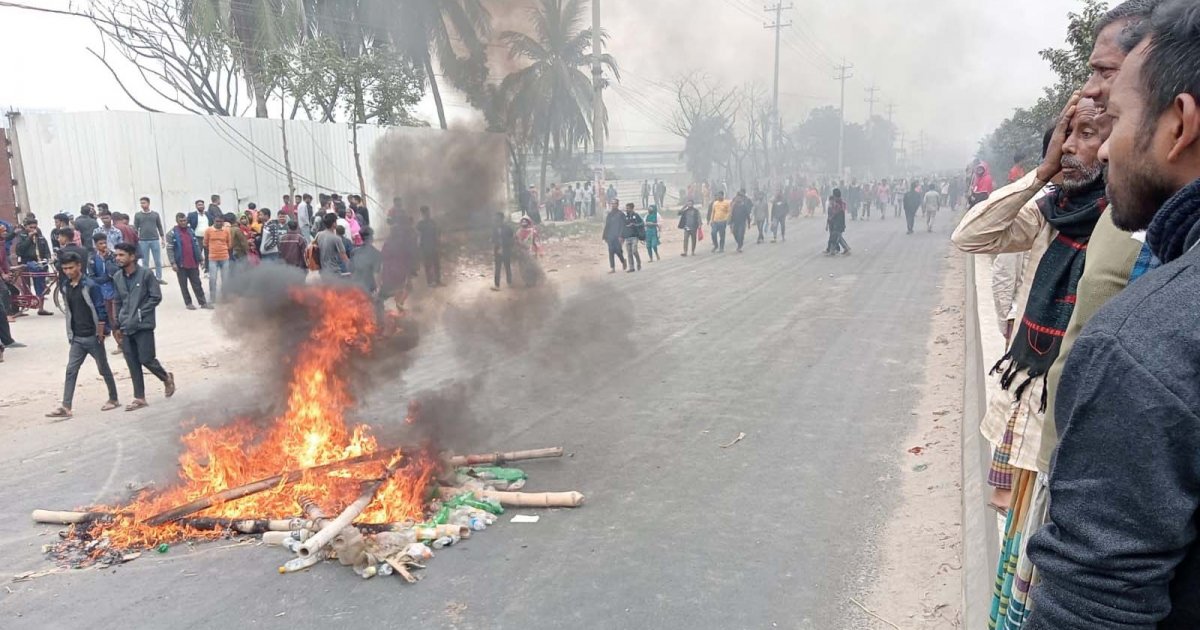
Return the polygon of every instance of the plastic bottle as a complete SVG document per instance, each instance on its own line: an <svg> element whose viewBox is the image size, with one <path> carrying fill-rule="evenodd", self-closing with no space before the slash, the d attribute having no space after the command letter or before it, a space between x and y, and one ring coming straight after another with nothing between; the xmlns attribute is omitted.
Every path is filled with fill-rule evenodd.
<svg viewBox="0 0 1200 630"><path fill-rule="evenodd" d="M471 516L468 525L472 531L481 531L486 529L487 525L485 521L481 518L477 516Z"/></svg>
<svg viewBox="0 0 1200 630"><path fill-rule="evenodd" d="M377 571L378 575L385 576L389 576L394 574L394 568L389 564L385 562L379 565Z"/></svg>
<svg viewBox="0 0 1200 630"><path fill-rule="evenodd" d="M419 561L423 561L431 559L433 556L433 552L427 545L420 543L412 543L405 548L403 554L408 556L414 560Z"/></svg>
<svg viewBox="0 0 1200 630"><path fill-rule="evenodd" d="M433 549L441 549L454 543L452 537L445 536L435 540L432 544Z"/></svg>

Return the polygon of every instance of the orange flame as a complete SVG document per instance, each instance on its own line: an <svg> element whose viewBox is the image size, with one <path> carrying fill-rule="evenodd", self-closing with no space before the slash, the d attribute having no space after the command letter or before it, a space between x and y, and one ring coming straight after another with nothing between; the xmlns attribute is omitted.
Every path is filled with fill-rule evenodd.
<svg viewBox="0 0 1200 630"><path fill-rule="evenodd" d="M221 532L205 532L178 525L152 527L141 523L144 519L174 507L235 487L284 473L375 453L380 448L367 425L348 427L342 413L356 404L344 375L349 359L366 355L377 332L373 306L364 292L346 287L308 286L291 290L290 298L317 322L295 356L285 412L265 428L241 419L221 427L199 426L182 438L183 451L179 458L181 482L164 490L145 493L126 506L91 508L122 514L112 522L95 523L89 532L92 537L107 536L111 547L122 549L140 548L187 539L219 537ZM358 497L360 481L382 476L388 463L383 460L337 471L306 474L300 481L209 508L194 516L234 518L283 518L299 515L298 497L313 497L331 515ZM425 453L403 453L408 461L385 483L359 520L372 523L390 523L420 518L428 485L436 470L435 458Z"/></svg>

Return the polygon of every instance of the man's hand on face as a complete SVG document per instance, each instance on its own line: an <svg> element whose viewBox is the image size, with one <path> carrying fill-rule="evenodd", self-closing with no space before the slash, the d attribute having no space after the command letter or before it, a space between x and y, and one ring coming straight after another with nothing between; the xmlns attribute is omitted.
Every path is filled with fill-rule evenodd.
<svg viewBox="0 0 1200 630"><path fill-rule="evenodd" d="M1037 177L1039 181L1048 182L1062 171L1061 163L1063 156L1063 150L1078 103L1081 98L1081 93L1077 91L1072 94L1063 110L1054 129L1044 160L1037 170Z"/></svg>

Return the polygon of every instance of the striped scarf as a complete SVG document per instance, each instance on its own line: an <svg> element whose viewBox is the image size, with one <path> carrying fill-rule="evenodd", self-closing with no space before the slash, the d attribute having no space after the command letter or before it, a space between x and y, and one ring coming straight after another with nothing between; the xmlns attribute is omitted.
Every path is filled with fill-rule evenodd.
<svg viewBox="0 0 1200 630"><path fill-rule="evenodd" d="M1039 209L1058 233L1039 262L1023 316L1008 352L993 368L992 373L1001 373L1001 386L1008 391L1022 372L1026 375L1013 392L1019 401L1027 388L1036 378L1044 379L1057 357L1076 302L1077 284L1084 271L1087 245L1094 227L1106 208L1105 184L1102 178L1097 184L1069 198L1060 191L1055 191L1039 200ZM1046 392L1044 387L1040 410L1046 408Z"/></svg>

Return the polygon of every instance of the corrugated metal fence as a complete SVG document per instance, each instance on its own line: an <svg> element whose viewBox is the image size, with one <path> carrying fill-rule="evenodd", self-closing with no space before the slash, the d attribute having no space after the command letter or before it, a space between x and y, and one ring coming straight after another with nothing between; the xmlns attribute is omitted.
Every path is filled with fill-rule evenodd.
<svg viewBox="0 0 1200 630"><path fill-rule="evenodd" d="M11 117L11 128L20 154L18 178L30 210L42 216L64 211L76 214L83 202L107 202L113 210L135 212L140 196L150 196L153 206L165 215L192 210L194 201L220 194L227 209L253 201L261 207L278 208L288 190L280 120L108 111L89 113L18 114ZM299 121L286 121L288 151L297 193L354 192L359 188L353 156L351 129L346 124ZM378 213L391 205L391 195L400 192L380 190L373 181L370 159L377 142L390 132L435 145L457 135L429 128L387 128L361 124L358 130L361 159L371 210Z"/></svg>

